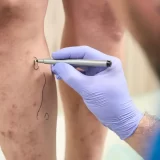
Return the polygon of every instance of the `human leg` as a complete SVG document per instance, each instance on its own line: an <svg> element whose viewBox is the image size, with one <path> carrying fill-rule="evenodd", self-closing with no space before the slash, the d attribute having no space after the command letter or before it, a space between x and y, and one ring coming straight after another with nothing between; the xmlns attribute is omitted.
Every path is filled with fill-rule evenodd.
<svg viewBox="0 0 160 160"><path fill-rule="evenodd" d="M54 79L51 74L49 66L39 65L39 67L34 65L34 57L41 58L49 57L49 54L44 35L44 19L48 1L46 0L42 1L32 0L1 0L0 3L0 71L1 75L0 82L0 105L1 109L0 116L0 144L7 160L30 160L34 159L41 160L51 160L56 159L55 141L56 129L57 105L56 88Z"/></svg>
<svg viewBox="0 0 160 160"><path fill-rule="evenodd" d="M121 27L119 23L115 18L107 2L101 1L100 3L99 1L87 0L88 1L82 0L64 0L63 3L64 3L65 15L66 16L64 32L62 42L62 48L72 46L87 45L97 49L105 53L113 55L122 58L123 29ZM60 81L59 86L61 95L64 106L65 117L66 123L67 141L66 154L66 160L70 159L79 160L90 160L94 160L101 159L103 151L106 134L106 130L87 109L79 95L70 88L64 83Z"/></svg>

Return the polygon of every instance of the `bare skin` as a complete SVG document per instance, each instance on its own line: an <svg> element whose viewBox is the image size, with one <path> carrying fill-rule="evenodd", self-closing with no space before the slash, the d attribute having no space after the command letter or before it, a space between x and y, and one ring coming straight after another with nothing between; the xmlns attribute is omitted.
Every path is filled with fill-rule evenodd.
<svg viewBox="0 0 160 160"><path fill-rule="evenodd" d="M35 57L41 58L48 57L49 54L44 35L44 18L46 11L48 1L46 0L40 2L36 0L0 0L0 71L1 75L0 82L0 104L1 108L0 117L0 144L7 160L52 160L56 159L55 143L57 110L57 102L55 81L50 71L50 67L47 65L39 65L39 70L34 70L36 69L33 62ZM44 86L43 97L42 96L42 90ZM41 110L39 110L41 105Z"/></svg>
<svg viewBox="0 0 160 160"><path fill-rule="evenodd" d="M61 47L77 46L82 45L87 45L95 48L104 52L118 57L122 59L123 37L123 30L111 11L110 7L107 3L103 1L83 0L63 0L66 18L64 32ZM66 156L65 160L94 160L101 159L103 151L105 140L107 130L96 119L87 109L80 96L65 84L61 81L59 84L61 96L64 104L64 108L66 124L67 139Z"/></svg>

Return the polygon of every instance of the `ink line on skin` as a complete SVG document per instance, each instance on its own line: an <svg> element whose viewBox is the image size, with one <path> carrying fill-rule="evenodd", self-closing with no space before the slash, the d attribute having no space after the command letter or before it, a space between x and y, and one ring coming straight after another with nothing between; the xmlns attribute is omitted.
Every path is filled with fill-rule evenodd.
<svg viewBox="0 0 160 160"><path fill-rule="evenodd" d="M38 121L39 114L41 110L43 103L44 95L44 91L46 84L46 78L45 73L43 73L44 79L44 84L42 88L42 94L40 106L37 112L37 119ZM38 59L35 57L33 58L35 58L34 63L34 68L35 70L39 70L39 66L37 62ZM48 120L49 120L49 115L47 112L44 116L45 119Z"/></svg>

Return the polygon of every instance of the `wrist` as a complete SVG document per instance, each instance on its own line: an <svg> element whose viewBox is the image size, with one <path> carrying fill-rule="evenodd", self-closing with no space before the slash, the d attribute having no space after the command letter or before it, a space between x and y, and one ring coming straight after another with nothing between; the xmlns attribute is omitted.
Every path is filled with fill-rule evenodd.
<svg viewBox="0 0 160 160"><path fill-rule="evenodd" d="M159 128L160 128L160 126L159 122L157 118L146 113L145 113L138 126L134 133L127 139L131 138L136 134L146 134L144 135L149 136L153 133Z"/></svg>
<svg viewBox="0 0 160 160"><path fill-rule="evenodd" d="M134 133L128 138L125 141L135 150L143 157L145 157L149 154L148 152L150 151L151 143L153 143L155 134L156 134L157 129L160 129L160 125L159 121L156 117L152 116L151 116L146 113L143 117Z"/></svg>

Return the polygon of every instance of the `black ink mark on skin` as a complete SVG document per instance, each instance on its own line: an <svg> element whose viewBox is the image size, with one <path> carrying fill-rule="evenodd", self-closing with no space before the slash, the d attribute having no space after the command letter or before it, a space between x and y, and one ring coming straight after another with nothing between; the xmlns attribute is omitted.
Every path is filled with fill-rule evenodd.
<svg viewBox="0 0 160 160"><path fill-rule="evenodd" d="M49 114L47 112L44 117L46 120L49 120Z"/></svg>
<svg viewBox="0 0 160 160"><path fill-rule="evenodd" d="M39 66L37 62L35 61L39 60L35 57L33 58L35 58L34 63L34 69L37 70L39 69Z"/></svg>
<svg viewBox="0 0 160 160"><path fill-rule="evenodd" d="M38 121L39 114L41 110L43 103L44 95L44 91L46 84L47 80L46 79L45 73L43 73L44 79L44 84L42 90L42 94L40 106L37 112L37 119ZM37 62L36 63L37 58L35 56L34 59L35 57L34 64L34 69L37 70L39 69L39 66ZM47 112L44 117L46 120L49 120L49 115Z"/></svg>
<svg viewBox="0 0 160 160"><path fill-rule="evenodd" d="M44 73L43 74L45 80L44 83L42 90L42 94L41 103L39 109L37 113L37 121L38 119L40 110L41 110L43 102L44 89L46 84L46 77Z"/></svg>

